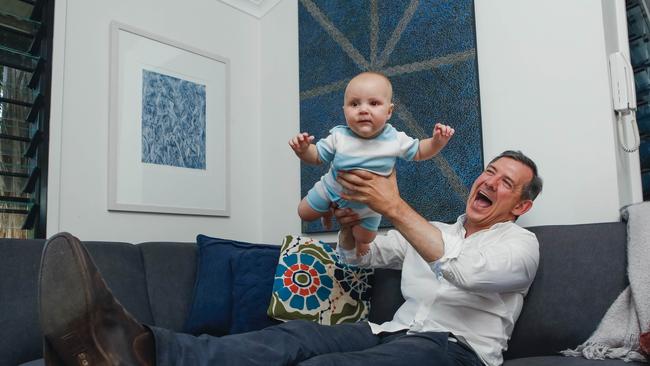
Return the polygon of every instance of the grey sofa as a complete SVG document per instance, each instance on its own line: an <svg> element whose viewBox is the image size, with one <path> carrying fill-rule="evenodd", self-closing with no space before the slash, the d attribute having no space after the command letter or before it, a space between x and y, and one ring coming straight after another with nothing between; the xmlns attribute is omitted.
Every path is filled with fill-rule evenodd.
<svg viewBox="0 0 650 366"><path fill-rule="evenodd" d="M549 365L583 366L642 365L611 360L595 361L560 356L557 351L580 344L593 332L610 304L627 285L626 268L626 227L624 223L603 223L599 224L530 227L540 241L541 263L504 357L506 366L525 366ZM137 245L113 242L86 242L87 246L114 293L126 308L144 323L181 331L192 297L195 276L197 248L194 243L148 242ZM0 365L41 364L41 342L38 322L37 279L40 257L43 241L0 239ZM403 300L400 293L400 272L392 270L377 270L369 320L379 322L389 319Z"/></svg>

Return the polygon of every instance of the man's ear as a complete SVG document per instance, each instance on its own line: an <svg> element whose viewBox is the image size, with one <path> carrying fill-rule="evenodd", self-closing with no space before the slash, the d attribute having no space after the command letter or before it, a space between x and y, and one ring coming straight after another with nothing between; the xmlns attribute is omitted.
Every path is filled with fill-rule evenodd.
<svg viewBox="0 0 650 366"><path fill-rule="evenodd" d="M516 217L518 217L524 214L531 209L533 205L533 201L529 199L527 200L523 200L518 203L511 211L511 215L512 214Z"/></svg>

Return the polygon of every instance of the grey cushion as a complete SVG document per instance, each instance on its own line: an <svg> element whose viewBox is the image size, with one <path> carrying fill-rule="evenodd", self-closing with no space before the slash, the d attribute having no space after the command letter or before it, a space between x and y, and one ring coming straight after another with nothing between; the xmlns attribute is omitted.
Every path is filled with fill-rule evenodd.
<svg viewBox="0 0 650 366"><path fill-rule="evenodd" d="M15 365L41 357L40 328L39 321L37 295L38 287L38 276L43 240L17 240L3 239L0 243L0 269L2 273L0 277L0 365Z"/></svg>
<svg viewBox="0 0 650 366"><path fill-rule="evenodd" d="M19 365L22 366L43 366L44 364L44 360L42 359L38 359Z"/></svg>
<svg viewBox="0 0 650 366"><path fill-rule="evenodd" d="M545 356L543 357L532 357L509 360L504 363L504 366L555 366L559 365L566 366L636 366L647 365L647 364L635 362L628 363L621 360L589 360L582 358L555 356Z"/></svg>
<svg viewBox="0 0 650 366"><path fill-rule="evenodd" d="M505 358L509 359L530 356L555 355L561 350L578 345L587 339L597 326L608 308L627 284L626 269L626 228L624 223L604 223L598 224L535 227L529 229L537 235L540 245L540 265L534 282L525 300L522 312L513 332Z"/></svg>
<svg viewBox="0 0 650 366"><path fill-rule="evenodd" d="M152 325L177 331L181 331L186 319L192 297L193 288L195 280L197 243L153 242L148 242L137 245L141 250L146 271L146 278L153 321Z"/></svg>
<svg viewBox="0 0 650 366"><path fill-rule="evenodd" d="M42 348L38 309L38 276L43 240L1 240L0 245L0 266L3 272L11 275L0 276L0 293L2 297L0 304L0 354L0 365L15 365L42 357ZM139 248L129 243L105 242L89 242L85 244L114 294L126 309L143 322L151 323L152 319L147 294L142 257Z"/></svg>
<svg viewBox="0 0 650 366"><path fill-rule="evenodd" d="M130 243L112 242L84 242L111 291L120 302L135 318L144 323L151 324L153 320L150 309L142 256L138 247Z"/></svg>
<svg viewBox="0 0 650 366"><path fill-rule="evenodd" d="M557 356L546 356L542 357L538 357L522 358L505 361L504 366L556 366L560 365L565 366L638 366L647 365L647 364L636 362L627 363L620 360L587 360L582 358L578 358ZM44 361L40 359L21 365L22 366L42 366Z"/></svg>
<svg viewBox="0 0 650 366"><path fill-rule="evenodd" d="M380 324L386 321L392 320L394 314L404 301L401 292L401 271L388 269L375 269L374 278L372 286L371 302L370 306L369 321Z"/></svg>

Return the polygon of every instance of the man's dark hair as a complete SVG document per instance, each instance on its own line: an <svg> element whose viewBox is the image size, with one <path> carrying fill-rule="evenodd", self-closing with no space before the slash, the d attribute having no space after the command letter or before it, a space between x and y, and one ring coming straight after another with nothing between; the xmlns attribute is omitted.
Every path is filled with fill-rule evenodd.
<svg viewBox="0 0 650 366"><path fill-rule="evenodd" d="M533 176L530 182L523 187L521 197L524 200L534 200L542 190L543 184L542 178L538 174L537 166L534 161L522 153L521 151L507 150L502 153L490 161L490 164L504 157L512 159L522 163L530 168L533 172Z"/></svg>

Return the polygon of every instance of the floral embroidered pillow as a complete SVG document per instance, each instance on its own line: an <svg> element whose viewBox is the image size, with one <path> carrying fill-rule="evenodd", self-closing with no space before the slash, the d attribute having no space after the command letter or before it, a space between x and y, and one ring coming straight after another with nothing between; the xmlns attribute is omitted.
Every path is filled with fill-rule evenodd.
<svg viewBox="0 0 650 366"><path fill-rule="evenodd" d="M271 301L267 312L269 316L279 320L305 319L328 325L366 320L369 313L372 270L341 263L335 251L329 244L304 237L287 236L283 241L275 276Z"/></svg>

